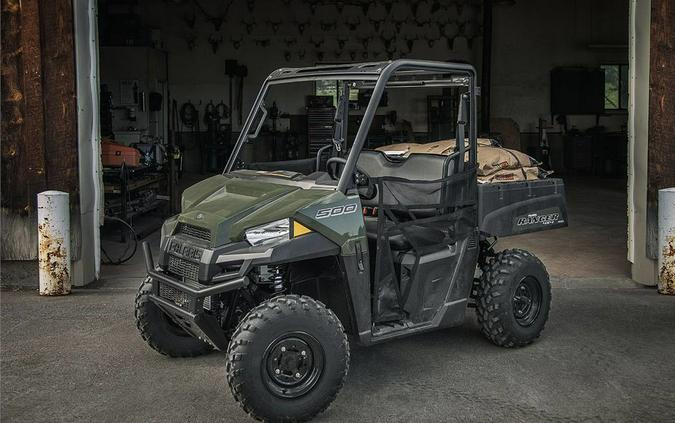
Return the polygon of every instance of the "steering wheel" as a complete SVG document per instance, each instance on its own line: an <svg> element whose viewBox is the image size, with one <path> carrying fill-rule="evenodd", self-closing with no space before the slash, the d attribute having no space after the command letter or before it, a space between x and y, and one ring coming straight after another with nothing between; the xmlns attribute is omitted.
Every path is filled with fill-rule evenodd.
<svg viewBox="0 0 675 423"><path fill-rule="evenodd" d="M356 164L353 179L361 198L369 200L375 197L376 193L376 186L371 181L371 177L362 169ZM338 168L340 164L344 167L346 163L346 159L339 157L332 157L327 160L326 164L326 168L329 175L333 180L339 180L339 175Z"/></svg>

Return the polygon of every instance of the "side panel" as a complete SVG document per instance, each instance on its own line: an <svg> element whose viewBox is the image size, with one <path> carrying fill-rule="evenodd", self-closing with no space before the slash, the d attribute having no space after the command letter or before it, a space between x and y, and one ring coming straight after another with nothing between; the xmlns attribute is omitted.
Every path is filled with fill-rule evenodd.
<svg viewBox="0 0 675 423"><path fill-rule="evenodd" d="M290 281L290 293L309 296L323 303L336 314L348 334L355 335L359 332L355 323L356 319L354 314L348 281L342 270L343 265L336 253L332 256L292 263L289 267Z"/></svg>
<svg viewBox="0 0 675 423"><path fill-rule="evenodd" d="M372 333L360 333L359 339L361 344L368 345L425 332L441 328L458 326L464 322L467 305L472 283L479 250L473 241L475 236L457 242L457 247L454 252L456 265L450 276L450 285L446 298L441 297L442 301L438 301L439 306L430 321L416 324L412 322L400 327L378 326L376 331Z"/></svg>
<svg viewBox="0 0 675 423"><path fill-rule="evenodd" d="M401 277L402 285L401 290L409 292L404 308L410 313L409 318L414 323L424 323L438 319L437 314L454 314L450 316L444 316L441 320L447 319L451 322L457 321L462 322L473 279L478 250L475 232L468 237L460 240L439 251L423 255L415 267L415 255L411 253L405 254L401 262ZM462 306L449 311L447 305L462 302Z"/></svg>
<svg viewBox="0 0 675 423"><path fill-rule="evenodd" d="M564 227L568 226L564 184L561 179L546 179L534 181L490 184L479 185L479 229L484 233L493 236L504 236L515 235Z"/></svg>
<svg viewBox="0 0 675 423"><path fill-rule="evenodd" d="M323 235L349 252L353 252L349 241L360 238L365 237L365 229L362 212L362 206L358 195L345 195L339 192L335 192L330 195L324 197L308 206L301 209L292 217L305 226Z"/></svg>
<svg viewBox="0 0 675 423"><path fill-rule="evenodd" d="M477 241L477 233L462 241L460 246L461 252L458 264L454 270L453 281L445 301L444 309L439 323L439 327L449 327L461 325L464 321L468 301L473 283L479 252Z"/></svg>
<svg viewBox="0 0 675 423"><path fill-rule="evenodd" d="M351 255L343 255L341 258L341 265L343 273L343 277L347 282L348 293L351 301L354 328L357 333L359 341L364 344L367 344L371 334L372 311L371 310L371 287L369 263L368 259L363 260L356 254ZM366 250L364 254L367 255L367 243L363 241ZM363 267L358 263L363 262Z"/></svg>
<svg viewBox="0 0 675 423"><path fill-rule="evenodd" d="M346 282L355 332L358 332L359 339L370 335L371 326L371 287L369 263L369 254L362 211L362 206L358 195L347 195L337 192L299 211L292 217L307 227L320 233L327 238L340 246L340 265L343 278Z"/></svg>

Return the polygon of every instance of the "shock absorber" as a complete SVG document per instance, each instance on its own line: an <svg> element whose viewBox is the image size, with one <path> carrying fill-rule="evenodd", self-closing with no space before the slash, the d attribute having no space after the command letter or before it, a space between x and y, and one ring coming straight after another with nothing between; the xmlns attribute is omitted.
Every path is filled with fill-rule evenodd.
<svg viewBox="0 0 675 423"><path fill-rule="evenodd" d="M281 265L259 266L259 276L257 284L262 286L266 286L275 294L283 292L285 289L285 283L287 278L288 264L281 264Z"/></svg>

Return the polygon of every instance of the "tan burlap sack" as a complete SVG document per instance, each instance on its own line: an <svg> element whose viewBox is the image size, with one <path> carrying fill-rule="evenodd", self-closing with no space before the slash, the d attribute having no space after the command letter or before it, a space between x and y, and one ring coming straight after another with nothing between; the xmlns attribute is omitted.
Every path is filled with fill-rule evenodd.
<svg viewBox="0 0 675 423"><path fill-rule="evenodd" d="M477 155L478 165L477 174L480 176L487 176L504 169L514 169L534 167L538 166L538 162L526 154L519 151L505 148L479 145Z"/></svg>
<svg viewBox="0 0 675 423"><path fill-rule="evenodd" d="M490 139L482 138L478 140L477 160L478 164L477 174L480 183L507 181L516 181L538 179L540 174L539 163L533 158L521 152L516 150L493 146ZM405 143L395 144L379 147L376 150L385 152L389 155L406 158L411 154L431 154L448 155L454 152L456 141L451 139L421 144L415 143Z"/></svg>
<svg viewBox="0 0 675 423"><path fill-rule="evenodd" d="M383 146L376 148L377 151L381 151L400 157L407 157L411 154L430 154L449 155L454 151L456 143L455 139L446 139L423 144L415 143L402 143ZM488 139L481 138L477 140L479 146L490 146L492 142ZM465 144L468 146L468 139Z"/></svg>
<svg viewBox="0 0 675 423"><path fill-rule="evenodd" d="M477 179L479 183L485 183L508 182L540 179L540 169L536 166L530 166L517 169L502 169L492 173L490 175L484 176L479 175Z"/></svg>

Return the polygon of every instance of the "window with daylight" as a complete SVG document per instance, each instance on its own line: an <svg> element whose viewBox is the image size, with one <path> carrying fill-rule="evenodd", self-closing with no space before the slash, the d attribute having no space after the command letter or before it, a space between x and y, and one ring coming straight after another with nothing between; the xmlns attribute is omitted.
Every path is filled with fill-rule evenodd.
<svg viewBox="0 0 675 423"><path fill-rule="evenodd" d="M628 94L628 65L622 64L601 65L605 75L604 100L604 106L605 110L627 110Z"/></svg>
<svg viewBox="0 0 675 423"><path fill-rule="evenodd" d="M324 80L320 81L316 81L315 86L315 95L324 96L331 96L333 99L333 105L337 107L338 91L341 96L342 90L342 86L339 86L339 81L335 80ZM356 102L358 99L358 89L350 88L349 93L349 100L352 102Z"/></svg>

